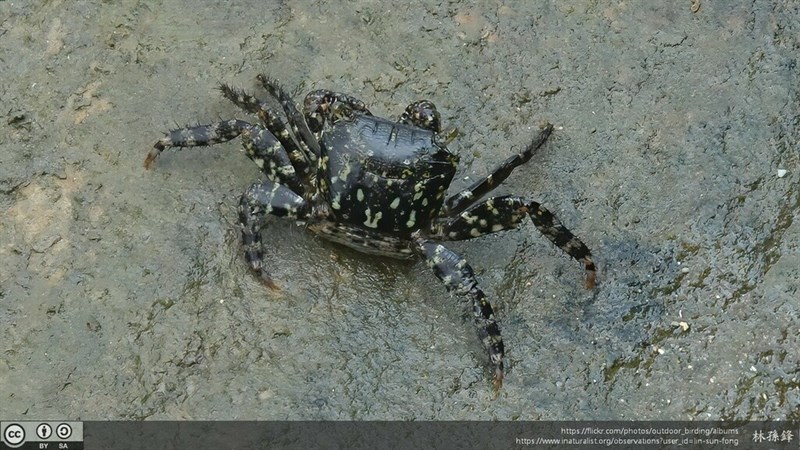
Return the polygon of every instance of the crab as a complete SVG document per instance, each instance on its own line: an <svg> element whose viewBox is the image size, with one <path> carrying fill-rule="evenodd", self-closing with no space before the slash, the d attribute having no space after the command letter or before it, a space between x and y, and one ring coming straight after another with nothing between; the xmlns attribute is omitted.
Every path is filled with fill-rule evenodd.
<svg viewBox="0 0 800 450"><path fill-rule="evenodd" d="M504 378L504 342L490 301L480 287L471 266L462 257L438 242L464 240L519 227L528 216L536 228L555 245L584 266L586 288L595 287L596 271L589 248L569 230L546 208L527 197L508 195L485 198L519 166L527 162L552 134L553 125L546 123L523 151L508 158L488 175L453 195L446 195L458 167L459 156L446 147L453 136L442 136L439 112L429 100L412 102L396 121L372 115L363 102L353 96L327 90L314 90L305 97L302 114L286 91L273 80L261 74L257 78L270 97L269 102L221 83L221 94L242 109L259 117L260 125L236 119L173 130L157 141L144 160L148 170L165 148L205 146L225 142L241 136L246 155L263 171L266 179L251 185L242 195L238 209L245 260L258 278L270 288L277 289L263 260L261 232L271 217L291 218L323 238L381 258L423 259L450 292L469 298L480 337L493 367L492 385L499 390Z"/></svg>

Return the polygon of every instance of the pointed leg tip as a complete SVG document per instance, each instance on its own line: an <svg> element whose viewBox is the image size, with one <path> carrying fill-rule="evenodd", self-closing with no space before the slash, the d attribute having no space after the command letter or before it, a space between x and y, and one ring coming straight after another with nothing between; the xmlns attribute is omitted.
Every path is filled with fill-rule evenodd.
<svg viewBox="0 0 800 450"><path fill-rule="evenodd" d="M504 376L503 370L501 367L497 367L492 381L493 390L496 396L502 388Z"/></svg>
<svg viewBox="0 0 800 450"><path fill-rule="evenodd" d="M147 170L151 169L155 160L158 155L156 152L155 156L152 151L147 155L145 159L144 164L145 169Z"/></svg>
<svg viewBox="0 0 800 450"><path fill-rule="evenodd" d="M596 276L596 272L594 271L587 271L586 275L585 284L587 289L593 289L595 288L597 283Z"/></svg>
<svg viewBox="0 0 800 450"><path fill-rule="evenodd" d="M269 276L262 273L261 276L261 281L265 286L274 291L280 291L281 289L279 285L270 277Z"/></svg>
<svg viewBox="0 0 800 450"><path fill-rule="evenodd" d="M161 153L171 142L167 137L166 137L159 140L148 153L145 159L144 164L145 169L151 169L155 160L156 160Z"/></svg>

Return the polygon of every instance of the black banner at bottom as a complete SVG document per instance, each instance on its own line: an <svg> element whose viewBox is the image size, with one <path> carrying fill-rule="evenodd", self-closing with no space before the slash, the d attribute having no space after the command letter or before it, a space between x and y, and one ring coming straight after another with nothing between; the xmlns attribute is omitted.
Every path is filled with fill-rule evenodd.
<svg viewBox="0 0 800 450"><path fill-rule="evenodd" d="M187 422L114 422L82 421L83 443L74 442L66 448L105 449L297 449L332 448L356 449L393 448L461 448L611 449L798 449L799 422L778 421L733 423L727 422L574 421L570 422L318 422L308 421L286 422L243 422L221 421ZM59 449L58 445L39 447L33 441L19 442L14 447L3 437L0 448L49 448ZM15 422L3 421L4 428Z"/></svg>

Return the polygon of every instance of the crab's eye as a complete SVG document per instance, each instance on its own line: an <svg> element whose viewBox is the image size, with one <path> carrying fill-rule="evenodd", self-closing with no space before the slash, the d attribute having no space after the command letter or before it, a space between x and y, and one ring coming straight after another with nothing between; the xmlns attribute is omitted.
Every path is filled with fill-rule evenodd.
<svg viewBox="0 0 800 450"><path fill-rule="evenodd" d="M400 121L403 123L411 124L439 133L441 129L440 115L436 109L433 103L427 100L420 100L409 105L401 116Z"/></svg>

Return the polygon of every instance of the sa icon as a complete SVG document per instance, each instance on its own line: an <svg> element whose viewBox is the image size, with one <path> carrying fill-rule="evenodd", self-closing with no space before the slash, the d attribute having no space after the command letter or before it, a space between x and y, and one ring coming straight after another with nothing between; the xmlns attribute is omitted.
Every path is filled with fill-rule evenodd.
<svg viewBox="0 0 800 450"><path fill-rule="evenodd" d="M62 439L66 439L70 437L72 433L72 429L69 425L65 423L62 423L57 426L56 431L57 436Z"/></svg>

